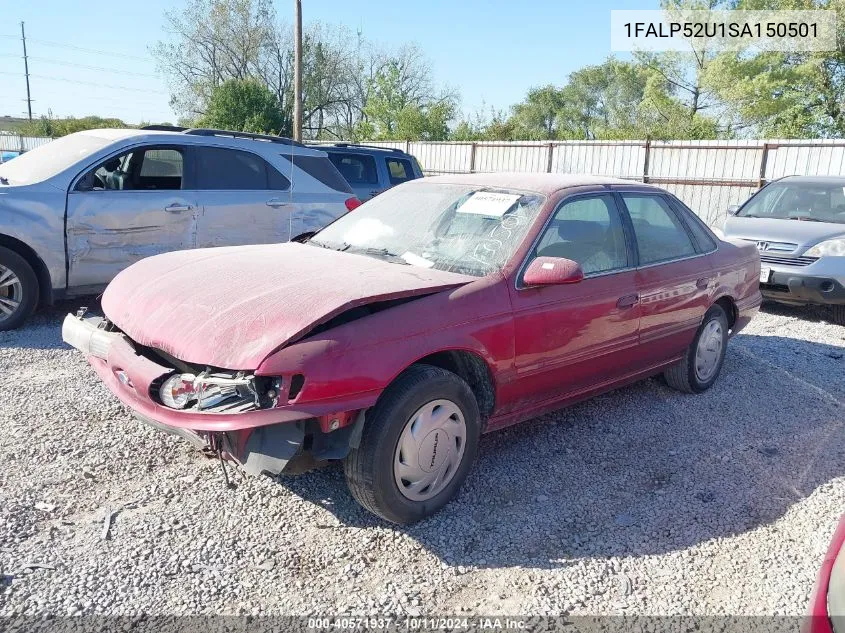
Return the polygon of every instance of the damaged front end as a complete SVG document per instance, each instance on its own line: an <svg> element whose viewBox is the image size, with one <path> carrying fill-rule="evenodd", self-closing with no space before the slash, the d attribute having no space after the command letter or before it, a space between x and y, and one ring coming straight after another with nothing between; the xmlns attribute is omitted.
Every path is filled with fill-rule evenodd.
<svg viewBox="0 0 845 633"><path fill-rule="evenodd" d="M84 307L74 315L67 315L62 327L63 340L82 352L111 391L143 422L159 430L180 436L208 455L219 458L227 481L225 461L235 461L247 474L274 474L303 472L330 460L342 459L359 440L366 408L372 404L368 398L342 403L330 402L299 404L298 398L304 383L303 375L261 376L251 372L190 365L157 350L137 344L103 317L87 316Z"/></svg>

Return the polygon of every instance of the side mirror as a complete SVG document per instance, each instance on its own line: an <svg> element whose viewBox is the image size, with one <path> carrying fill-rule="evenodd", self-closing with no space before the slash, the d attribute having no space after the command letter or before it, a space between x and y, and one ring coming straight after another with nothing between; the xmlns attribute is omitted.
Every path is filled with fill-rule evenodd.
<svg viewBox="0 0 845 633"><path fill-rule="evenodd" d="M523 276L523 281L526 286L541 286L577 283L583 280L584 275L580 265L571 259L551 257L537 257L530 263Z"/></svg>
<svg viewBox="0 0 845 633"><path fill-rule="evenodd" d="M740 205L734 204L735 205L730 205L727 209L727 211L728 215L732 215L732 216L737 214L740 208Z"/></svg>

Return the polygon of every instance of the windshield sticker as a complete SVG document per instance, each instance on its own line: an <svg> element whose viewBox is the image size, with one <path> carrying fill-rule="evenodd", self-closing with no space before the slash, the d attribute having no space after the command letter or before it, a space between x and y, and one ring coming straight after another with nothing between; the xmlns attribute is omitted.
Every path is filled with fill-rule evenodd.
<svg viewBox="0 0 845 633"><path fill-rule="evenodd" d="M423 257L417 255L409 251L407 251L401 255L401 258L405 260L409 264L420 267L426 268L430 268L434 266L435 262L427 259Z"/></svg>
<svg viewBox="0 0 845 633"><path fill-rule="evenodd" d="M500 218L522 197L521 194L506 194L482 191L473 193L463 204L456 209L456 213L474 214L494 218Z"/></svg>

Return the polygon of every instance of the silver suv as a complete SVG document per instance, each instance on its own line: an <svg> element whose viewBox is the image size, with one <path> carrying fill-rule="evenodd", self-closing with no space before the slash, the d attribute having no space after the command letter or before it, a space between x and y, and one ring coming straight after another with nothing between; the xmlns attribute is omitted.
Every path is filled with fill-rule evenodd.
<svg viewBox="0 0 845 633"><path fill-rule="evenodd" d="M760 288L764 298L778 302L800 305L812 304L829 306L836 322L845 326L845 177L791 176L769 183L742 205L730 208L724 231L725 237L754 242L758 249L761 261Z"/></svg>
<svg viewBox="0 0 845 633"><path fill-rule="evenodd" d="M59 298L99 293L119 271L147 256L183 249L281 242L316 231L360 204L350 187L324 153L284 138L216 130L156 126L148 128L91 130L65 136L0 165L0 331L19 326L38 304L48 304Z"/></svg>

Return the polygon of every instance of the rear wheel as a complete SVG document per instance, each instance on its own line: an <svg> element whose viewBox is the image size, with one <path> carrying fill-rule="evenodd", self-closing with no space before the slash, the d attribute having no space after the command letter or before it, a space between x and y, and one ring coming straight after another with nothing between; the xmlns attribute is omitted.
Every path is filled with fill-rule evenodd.
<svg viewBox="0 0 845 633"><path fill-rule="evenodd" d="M455 496L466 477L476 457L480 432L480 417L476 400L466 382L451 372L434 366L415 365L402 374L384 393L374 408L368 413L359 448L351 451L343 463L346 477L352 496L368 510L391 522L405 524L417 521L439 510Z"/></svg>
<svg viewBox="0 0 845 633"><path fill-rule="evenodd" d="M10 330L20 326L36 307L39 291L38 280L33 270L24 258L14 251L4 247L0 247L0 331Z"/></svg>
<svg viewBox="0 0 845 633"><path fill-rule="evenodd" d="M728 338L728 323L724 309L718 305L714 305L708 310L694 339L685 352L684 357L675 365L664 372L665 379L670 386L678 390L689 393L700 393L708 389L716 380L723 364Z"/></svg>
<svg viewBox="0 0 845 633"><path fill-rule="evenodd" d="M831 308L832 316L834 323L845 326L845 305L832 305Z"/></svg>

